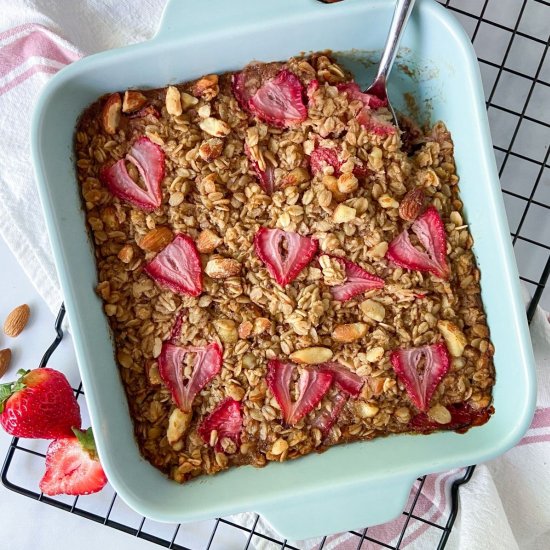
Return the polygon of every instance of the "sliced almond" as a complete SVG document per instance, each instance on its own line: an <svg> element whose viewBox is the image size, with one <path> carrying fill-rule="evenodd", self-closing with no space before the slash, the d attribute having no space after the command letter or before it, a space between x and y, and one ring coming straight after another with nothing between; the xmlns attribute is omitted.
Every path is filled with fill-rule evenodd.
<svg viewBox="0 0 550 550"><path fill-rule="evenodd" d="M184 111L198 104L199 100L195 97L190 94L183 92L180 97L181 97L182 108Z"/></svg>
<svg viewBox="0 0 550 550"><path fill-rule="evenodd" d="M158 252L167 246L173 239L174 235L170 228L163 226L159 226L149 231L138 243L143 250L150 252Z"/></svg>
<svg viewBox="0 0 550 550"><path fill-rule="evenodd" d="M174 86L168 86L166 93L165 103L168 114L174 116L178 116L182 114L183 110L182 108L180 91Z"/></svg>
<svg viewBox="0 0 550 550"><path fill-rule="evenodd" d="M379 322L383 321L385 314L385 309L383 305L377 301L371 299L367 299L360 304L360 308L363 313L368 317L373 320Z"/></svg>
<svg viewBox="0 0 550 550"><path fill-rule="evenodd" d="M444 424L448 424L451 422L452 418L450 411L444 406L440 404L437 404L430 408L428 412L428 417L436 422L436 423L444 425Z"/></svg>
<svg viewBox="0 0 550 550"><path fill-rule="evenodd" d="M350 193L354 191L358 188L358 181L353 173L345 173L340 175L337 181L338 191L341 193L346 194Z"/></svg>
<svg viewBox="0 0 550 550"><path fill-rule="evenodd" d="M125 90L122 106L122 111L125 113L130 113L135 111L142 107L146 103L147 99L141 92L133 90Z"/></svg>
<svg viewBox="0 0 550 550"><path fill-rule="evenodd" d="M380 361L383 357L385 352L384 348L380 346L377 346L370 349L366 352L366 357L367 361L374 363Z"/></svg>
<svg viewBox="0 0 550 550"><path fill-rule="evenodd" d="M381 207L385 209L399 208L399 203L392 197L386 194L383 194L383 195L379 197L378 201Z"/></svg>
<svg viewBox="0 0 550 550"><path fill-rule="evenodd" d="M214 327L220 338L224 343L236 343L239 339L238 335L237 326L234 320L228 319L217 319L213 321Z"/></svg>
<svg viewBox="0 0 550 550"><path fill-rule="evenodd" d="M343 204L339 204L334 211L333 215L333 219L334 223L344 223L349 222L355 219L356 215L356 209L347 206Z"/></svg>
<svg viewBox="0 0 550 550"><path fill-rule="evenodd" d="M345 324L336 325L334 329L332 334L332 338L337 341L345 343L352 342L365 336L368 326L364 323L359 322L355 323Z"/></svg>
<svg viewBox="0 0 550 550"><path fill-rule="evenodd" d="M214 160L220 156L223 150L223 141L218 138L210 138L202 143L199 149L199 154L202 159L207 162Z"/></svg>
<svg viewBox="0 0 550 550"><path fill-rule="evenodd" d="M216 258L209 261L208 262L205 268L205 273L210 277L216 279L221 279L231 277L239 274L241 270L241 264L236 260L229 258Z"/></svg>
<svg viewBox="0 0 550 550"><path fill-rule="evenodd" d="M5 320L3 328L4 332L7 336L14 337L18 336L23 330L27 324L30 316L30 309L28 305L24 304L14 309Z"/></svg>
<svg viewBox="0 0 550 550"><path fill-rule="evenodd" d="M301 167L299 167L292 170L285 176L281 180L279 187L281 188L293 186L297 186L310 180L311 179L308 169Z"/></svg>
<svg viewBox="0 0 550 550"><path fill-rule="evenodd" d="M109 134L116 134L120 120L122 107L122 101L119 93L114 93L108 97L103 107L102 112L101 120L104 131Z"/></svg>
<svg viewBox="0 0 550 550"><path fill-rule="evenodd" d="M379 412L379 408L375 405L370 404L363 401L357 401L355 405L355 409L357 414L360 418L371 418L375 416Z"/></svg>
<svg viewBox="0 0 550 550"><path fill-rule="evenodd" d="M246 392L244 388L239 385L235 383L230 383L227 388L227 392L228 396L236 400L236 401L240 401L243 399Z"/></svg>
<svg viewBox="0 0 550 550"><path fill-rule="evenodd" d="M209 117L204 119L199 123L199 127L205 132L214 137L225 137L230 133L231 129L227 123L221 120L211 117Z"/></svg>
<svg viewBox="0 0 550 550"><path fill-rule="evenodd" d="M253 330L253 334L255 335L259 335L268 330L271 328L271 321L268 319L264 317L259 317L254 320Z"/></svg>
<svg viewBox="0 0 550 550"><path fill-rule="evenodd" d="M199 235L196 241L196 245L199 252L204 253L210 253L214 251L223 241L216 233L209 229L204 229Z"/></svg>
<svg viewBox="0 0 550 550"><path fill-rule="evenodd" d="M467 339L459 327L450 321L446 320L439 320L437 326L445 341L450 354L454 357L461 357L467 344Z"/></svg>
<svg viewBox="0 0 550 550"><path fill-rule="evenodd" d="M278 438L274 443L272 447L271 452L272 454L277 456L281 455L286 451L288 450L289 446L287 441L281 438Z"/></svg>
<svg viewBox="0 0 550 550"><path fill-rule="evenodd" d="M8 348L0 350L0 378L4 375L9 367L11 360L11 358L12 354L10 349Z"/></svg>
<svg viewBox="0 0 550 550"><path fill-rule="evenodd" d="M171 413L168 421L167 436L168 443L173 447L179 447L179 451L183 446L178 444L188 430L191 423L192 413L182 411L176 407Z"/></svg>
<svg viewBox="0 0 550 550"><path fill-rule="evenodd" d="M315 346L301 349L294 352L289 356L292 361L302 364L320 364L330 360L334 354L331 349L324 347Z"/></svg>

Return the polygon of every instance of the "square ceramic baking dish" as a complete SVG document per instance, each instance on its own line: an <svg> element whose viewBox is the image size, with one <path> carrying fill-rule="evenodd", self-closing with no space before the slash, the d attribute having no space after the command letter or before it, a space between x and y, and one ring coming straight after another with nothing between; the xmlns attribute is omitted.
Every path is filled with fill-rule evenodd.
<svg viewBox="0 0 550 550"><path fill-rule="evenodd" d="M474 249L482 275L482 295L495 348L496 384L494 391L495 414L488 423L465 434L439 433L427 437L402 435L341 446L327 452L260 469L244 467L182 485L169 480L139 456L125 396L114 359L111 339L100 301L95 294L96 274L92 250L87 236L73 162L73 136L78 114L101 94L130 87L155 87L196 78L203 74L238 69L254 58L266 61L284 59L300 52L329 48L342 54L364 83L372 74L351 50L367 50L374 59L384 43L394 4L391 0L350 0L326 5L313 0L244 0L196 2L189 0L173 0L167 5L158 34L149 42L88 57L65 68L53 78L43 92L33 115L32 152L38 185L73 334L74 343L99 450L108 478L121 497L137 512L158 521L182 522L253 510L263 515L284 537L299 539L388 521L400 513L416 476L490 460L513 446L527 429L533 414L535 389L533 356L494 159L476 56L465 32L449 13L433 0L419 0L405 34L401 56L390 80L390 95L398 108L404 109L403 92L412 93L423 115L446 122L454 138L462 199L475 243Z"/></svg>

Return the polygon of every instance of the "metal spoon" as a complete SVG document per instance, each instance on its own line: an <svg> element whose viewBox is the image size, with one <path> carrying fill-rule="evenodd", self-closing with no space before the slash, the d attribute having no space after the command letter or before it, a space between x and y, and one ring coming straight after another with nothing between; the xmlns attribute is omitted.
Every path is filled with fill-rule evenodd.
<svg viewBox="0 0 550 550"><path fill-rule="evenodd" d="M369 87L365 92L386 100L392 116L394 125L398 128L397 117L387 95L387 80L396 56L400 40L416 0L397 0L387 39L374 82Z"/></svg>

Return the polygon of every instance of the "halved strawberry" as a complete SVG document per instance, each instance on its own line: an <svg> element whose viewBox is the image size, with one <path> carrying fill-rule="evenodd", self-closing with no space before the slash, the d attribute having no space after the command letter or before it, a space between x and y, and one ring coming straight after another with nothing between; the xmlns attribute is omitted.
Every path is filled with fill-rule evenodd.
<svg viewBox="0 0 550 550"><path fill-rule="evenodd" d="M396 132L396 127L392 124L390 119L374 112L369 107L364 107L357 116L357 120L362 127L371 132L382 137L386 137Z"/></svg>
<svg viewBox="0 0 550 550"><path fill-rule="evenodd" d="M358 84L354 82L347 82L336 85L339 92L346 93L350 100L359 100L366 107L373 109L378 109L382 107L386 107L388 103L387 99L381 99L374 95L362 92Z"/></svg>
<svg viewBox="0 0 550 550"><path fill-rule="evenodd" d="M334 299L338 301L346 301L357 295L370 290L384 288L384 279L369 273L356 264L344 258L333 256L345 269L346 277L346 282L340 285L332 286L330 289Z"/></svg>
<svg viewBox="0 0 550 550"><path fill-rule="evenodd" d="M50 496L61 494L74 495L85 495L98 492L106 485L107 479L99 461L91 428L84 432L78 429L73 429L75 436L55 440L49 445L46 455L46 471L39 484L41 492Z"/></svg>
<svg viewBox="0 0 550 550"><path fill-rule="evenodd" d="M174 401L179 408L185 412L190 412L195 396L221 371L222 363L222 350L216 342L203 347L183 347L164 342L158 362L159 374L171 393ZM188 353L194 353L195 355L192 373L190 379L185 379L183 371L183 360Z"/></svg>
<svg viewBox="0 0 550 550"><path fill-rule="evenodd" d="M266 380L269 388L280 406L285 423L291 425L296 424L317 405L328 390L333 380L333 374L327 371L305 368L301 370L297 385L298 389L298 398L293 403L290 392L290 387L293 371L298 367L291 363L286 363L275 359L269 361Z"/></svg>
<svg viewBox="0 0 550 550"><path fill-rule="evenodd" d="M262 85L266 82L272 79L281 71L284 66L282 63L276 62L269 63L253 62L242 69L239 73L235 73L232 77L232 90L241 108L245 111L250 112L249 104L250 100Z"/></svg>
<svg viewBox="0 0 550 550"><path fill-rule="evenodd" d="M460 433L464 433L472 427L485 424L489 419L493 412L493 407L478 410L474 409L466 403L449 404L445 406L451 414L451 422L447 424L439 424L428 417L427 413L423 412L417 414L410 419L409 427L414 431L425 434L430 433L436 430L451 430Z"/></svg>
<svg viewBox="0 0 550 550"><path fill-rule="evenodd" d="M392 352L390 356L390 360L397 376L404 384L410 399L419 410L426 412L429 408L431 397L439 384L450 368L449 354L444 343L440 342L436 344L406 349L399 349Z"/></svg>
<svg viewBox="0 0 550 550"><path fill-rule="evenodd" d="M138 170L144 182L146 189L142 189L137 183L132 180L127 171L124 158L110 166L101 168L100 178L107 186L112 194L125 201L147 212L153 211L161 205L162 200L161 183L164 177L165 165L165 154L161 148L146 137L138 138L126 156L126 160L134 164Z"/></svg>
<svg viewBox="0 0 550 550"><path fill-rule="evenodd" d="M224 450L222 443L224 438L232 440L238 448L240 441L240 436L243 420L241 403L231 398L228 398L222 402L203 420L198 428L198 433L205 442L210 445L211 437L211 433L215 430L217 434L216 442L214 446L216 451L220 452Z"/></svg>
<svg viewBox="0 0 550 550"><path fill-rule="evenodd" d="M294 280L309 263L317 251L318 245L317 241L294 232L289 232L278 229L269 229L262 226L256 234L254 241L255 252L259 258L266 266L270 274L281 286L285 286Z"/></svg>
<svg viewBox="0 0 550 550"><path fill-rule="evenodd" d="M329 362L318 365L317 369L324 372L330 372L333 376L333 381L341 390L354 397L359 395L364 384L364 380L359 376L348 368L337 362Z"/></svg>
<svg viewBox="0 0 550 550"><path fill-rule="evenodd" d="M275 169L270 162L266 162L266 170L262 171L259 166L257 161L252 158L249 147L245 143L245 153L248 158L250 164L257 176L261 186L265 192L271 195L275 190Z"/></svg>
<svg viewBox="0 0 550 550"><path fill-rule="evenodd" d="M298 77L287 69L282 69L276 77L264 83L250 99L248 104L250 111L254 114L261 120L275 126L284 127L299 124L307 119L307 110L303 100L303 86Z"/></svg>
<svg viewBox="0 0 550 550"><path fill-rule="evenodd" d="M339 151L336 149L319 146L314 149L310 155L310 166L313 176L319 173L323 173L323 169L327 166L332 166L334 170L333 175L337 178L341 173L341 167L343 163L339 158ZM358 178L366 176L368 173L368 169L358 158L357 163L354 167L353 174Z"/></svg>
<svg viewBox="0 0 550 550"><path fill-rule="evenodd" d="M427 252L420 251L411 243L407 229L398 235L389 245L386 258L401 267L417 271L430 272L443 279L449 279L450 271L447 261L445 227L436 208L431 206L410 226Z"/></svg>
<svg viewBox="0 0 550 550"><path fill-rule="evenodd" d="M198 296L202 291L202 268L198 251L193 240L188 235L178 234L154 259L144 266L144 271L160 285L164 286L177 293Z"/></svg>
<svg viewBox="0 0 550 550"><path fill-rule="evenodd" d="M331 407L330 409L326 407L320 411L312 422L312 426L318 428L324 437L328 434L330 430L335 423L348 399L348 394L342 391L338 391L332 398L331 403Z"/></svg>

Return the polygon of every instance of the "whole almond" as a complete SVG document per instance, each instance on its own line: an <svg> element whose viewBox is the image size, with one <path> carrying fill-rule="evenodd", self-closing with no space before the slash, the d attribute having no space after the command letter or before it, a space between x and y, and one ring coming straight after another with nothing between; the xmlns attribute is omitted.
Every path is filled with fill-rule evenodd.
<svg viewBox="0 0 550 550"><path fill-rule="evenodd" d="M423 190L420 188L415 188L407 193L401 202L399 208L399 214L402 219L408 221L414 221L422 211L425 201L425 196Z"/></svg>
<svg viewBox="0 0 550 550"><path fill-rule="evenodd" d="M196 241L196 245L199 252L204 253L210 253L214 251L223 241L216 233L208 229L204 229L199 235Z"/></svg>
<svg viewBox="0 0 550 550"><path fill-rule="evenodd" d="M173 240L174 236L170 228L162 225L151 230L142 238L138 244L144 250L150 252L157 252L161 250L169 244Z"/></svg>
<svg viewBox="0 0 550 550"><path fill-rule="evenodd" d="M11 361L11 349L7 348L5 349L0 350L0 378L5 374L8 368Z"/></svg>
<svg viewBox="0 0 550 550"><path fill-rule="evenodd" d="M120 120L122 107L122 101L119 93L114 93L108 97L103 107L101 119L102 125L106 133L111 134L116 134Z"/></svg>
<svg viewBox="0 0 550 550"><path fill-rule="evenodd" d="M312 347L304 348L294 352L289 356L292 361L302 364L320 364L330 360L334 354L330 348L314 346Z"/></svg>
<svg viewBox="0 0 550 550"><path fill-rule="evenodd" d="M367 325L364 323L359 322L355 323L345 324L336 325L333 331L332 336L334 340L345 343L352 342L363 337L367 332Z"/></svg>
<svg viewBox="0 0 550 550"><path fill-rule="evenodd" d="M30 309L28 305L24 304L17 307L9 314L5 321L3 329L6 335L12 337L18 336L24 329L29 319L30 313Z"/></svg>
<svg viewBox="0 0 550 550"><path fill-rule="evenodd" d="M148 99L140 92L133 90L126 90L124 96L122 106L122 111L125 113L129 113L137 110L143 106Z"/></svg>

